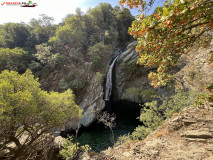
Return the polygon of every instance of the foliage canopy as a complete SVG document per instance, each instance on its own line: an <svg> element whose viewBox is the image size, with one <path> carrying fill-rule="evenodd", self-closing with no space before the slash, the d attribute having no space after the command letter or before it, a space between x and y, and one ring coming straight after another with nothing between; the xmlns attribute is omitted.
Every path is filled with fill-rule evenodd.
<svg viewBox="0 0 213 160"><path fill-rule="evenodd" d="M203 46L208 45L212 38L211 32L213 29L213 2L209 0L176 0L172 1L166 1L162 7L157 7L153 14L147 16L143 13L133 22L131 27L128 33L138 40L138 44L136 49L140 56L137 63L141 65L148 66L153 66L153 65L158 67L157 72L150 72L149 78L152 82L151 83L154 87L158 87L166 84L171 77L171 70L176 64L180 56L184 54L188 53L194 44L203 45ZM120 4L129 6L130 8L135 7L142 6L142 11L148 7L153 5L154 1L155 0L151 0L147 2L142 0L120 0Z"/></svg>
<svg viewBox="0 0 213 160"><path fill-rule="evenodd" d="M79 146L79 143L75 144L74 142L73 144L73 140L72 137L67 138L69 139L64 139L63 143L62 144L62 148L59 153L61 157L62 157L67 160L72 159L77 159L77 157L78 157L80 153L85 152L87 152L91 150L90 146L88 145Z"/></svg>
<svg viewBox="0 0 213 160"><path fill-rule="evenodd" d="M7 23L0 26L0 71L7 69L24 73L28 67L31 69L34 75L39 78L42 88L49 91L64 91L69 88L72 89L76 96L77 101L82 95L82 88L84 88L97 71L103 73L105 68L103 67L109 59L111 55L111 51L117 46L120 48L125 48L127 43L132 39L128 32L128 28L134 19L130 12L127 8L122 9L118 6L114 7L107 3L100 3L99 5L83 13L80 8L76 8L76 13L67 15L60 24L53 24L54 20L53 18L43 14L37 19L33 18L28 24L22 23Z"/></svg>
<svg viewBox="0 0 213 160"><path fill-rule="evenodd" d="M159 105L159 101L155 100L145 103L142 109L141 108L140 120L143 124L142 126L138 126L132 134L133 139L142 139L146 138L147 135L157 129L157 127L161 125L164 121L165 119L170 118L176 113L176 114L186 107L193 105L193 104L197 97L199 93L196 91L176 91L176 93L170 97L164 98L166 97L159 97L163 104Z"/></svg>
<svg viewBox="0 0 213 160"><path fill-rule="evenodd" d="M18 48L11 49L7 48L0 48L0 72L6 69L11 70L19 71L20 72L24 70L25 70L27 64L26 59L26 51L22 50L24 49Z"/></svg>
<svg viewBox="0 0 213 160"><path fill-rule="evenodd" d="M40 89L39 87L40 85L37 79L36 80L29 69L24 74L20 75L17 72L5 70L0 75L0 143L0 155L5 158L7 157L11 159L24 159L31 158L37 155L38 150L44 149L43 153L52 147L50 143L52 138L49 134L54 128L62 125L66 120L80 117L81 111L74 101L74 97L71 90L67 90L65 93L51 92L49 93ZM11 152L6 152L9 150Z"/></svg>

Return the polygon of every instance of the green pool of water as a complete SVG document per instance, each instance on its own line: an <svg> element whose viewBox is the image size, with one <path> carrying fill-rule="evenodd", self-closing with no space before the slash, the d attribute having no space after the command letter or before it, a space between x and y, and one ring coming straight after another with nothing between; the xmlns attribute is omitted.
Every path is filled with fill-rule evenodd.
<svg viewBox="0 0 213 160"><path fill-rule="evenodd" d="M94 124L85 130L83 130L81 135L79 136L78 141L80 144L81 145L89 144L93 151L100 152L98 151L104 150L111 146L112 146L112 141L111 143L110 136L111 132L109 128L105 128L103 124L101 123L96 123ZM140 124L139 120L137 119L136 118L135 114L131 115L132 114L124 114L126 115L122 115L116 118L116 126L113 128L116 140L119 136L120 136L133 132L136 127Z"/></svg>

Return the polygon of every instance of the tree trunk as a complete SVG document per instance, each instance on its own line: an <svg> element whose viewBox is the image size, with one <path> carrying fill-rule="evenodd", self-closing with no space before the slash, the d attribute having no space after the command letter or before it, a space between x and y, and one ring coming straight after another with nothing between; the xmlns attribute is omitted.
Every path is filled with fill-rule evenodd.
<svg viewBox="0 0 213 160"><path fill-rule="evenodd" d="M110 127L110 129L112 133L112 140L114 146L115 144L115 140L114 133L112 127Z"/></svg>

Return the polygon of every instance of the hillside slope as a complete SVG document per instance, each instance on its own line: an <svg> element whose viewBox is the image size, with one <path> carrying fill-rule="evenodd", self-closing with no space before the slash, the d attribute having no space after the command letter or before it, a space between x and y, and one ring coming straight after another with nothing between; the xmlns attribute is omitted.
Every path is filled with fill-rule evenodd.
<svg viewBox="0 0 213 160"><path fill-rule="evenodd" d="M173 160L179 159L184 160L192 159L201 160L213 160L213 104L209 103L204 106L198 107L187 107L181 113L177 114L172 118L165 121L161 126L142 141L131 141L113 148L109 148L100 154L86 154L81 158L85 160L92 159L106 159L129 160L156 160L160 159ZM194 49L187 55L182 56L178 64L174 69L175 84L173 86L173 90L196 90L201 94L207 84L212 84L213 76L212 62L208 62L213 45L213 40L208 47L204 48L194 47ZM120 80L116 87L118 95L117 96L119 100L127 99L133 102L146 102L146 99L142 99L136 94L128 96L125 93L128 88L135 88L143 90L148 88L151 86L144 84L149 80L144 78L144 74L140 77L135 77L131 80L127 80L128 74L124 75L116 74L116 78ZM157 90L159 95L169 93L167 87L163 87ZM117 71L119 71L119 67L126 66L121 64L127 62L121 58L117 65ZM135 53L133 44L130 52ZM135 54L131 54L131 58L135 59Z"/></svg>
<svg viewBox="0 0 213 160"><path fill-rule="evenodd" d="M151 134L143 141L135 141L118 146L113 149L110 148L102 153L110 157L107 158L114 158L120 160L131 160L142 159L146 160L150 159L163 159L172 160L179 159L186 160L184 159L208 160L213 159L213 111L212 106L209 108L186 108L179 114L176 117L166 120L163 125L158 128L155 132Z"/></svg>

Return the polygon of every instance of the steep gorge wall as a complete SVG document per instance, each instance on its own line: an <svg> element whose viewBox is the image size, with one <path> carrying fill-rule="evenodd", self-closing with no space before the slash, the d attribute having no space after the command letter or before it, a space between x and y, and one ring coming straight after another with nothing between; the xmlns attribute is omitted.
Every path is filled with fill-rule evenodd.
<svg viewBox="0 0 213 160"><path fill-rule="evenodd" d="M178 89L196 89L200 91L208 84L213 83L213 65L208 63L209 52L213 50L213 42L206 48L195 48L187 55L183 55L180 59L177 65L173 70L176 83L170 84L166 86L155 89L149 84L150 80L148 79L148 75L151 70L155 70L156 68L145 67L136 65L138 54L135 50L137 43L136 41L129 44L126 51L122 52L115 65L114 81L113 88L113 101L119 101L126 100L130 102L139 103L144 103L149 101L149 96L145 96L150 93L148 92L155 91L158 95L171 96L174 92L175 88ZM81 103L79 105L82 110L83 108L83 116L79 123L83 126L88 126L94 122L105 107L105 103L103 99L103 87L100 80L97 75L93 75L89 83L87 88L84 93ZM74 128L78 125L78 121L66 124L66 128ZM145 92L142 94L143 90Z"/></svg>
<svg viewBox="0 0 213 160"><path fill-rule="evenodd" d="M103 159L134 160L171 159L180 159L185 160L192 159L213 160L213 103L206 103L206 105L201 105L200 107L184 106L186 107L180 114L175 114L172 118L168 119L144 140L142 141L130 141L114 148L109 148L97 156L85 155L83 159L96 159L101 157ZM207 48L199 48L195 46L189 53L188 55L183 55L180 59L177 65L173 70L174 76L176 83L173 83L172 87L166 86L155 90L159 95L164 94L172 94L171 90L178 89L195 89L199 92L203 91L205 85L213 83L213 62L209 63L210 52L213 51L213 42ZM138 67L134 68L128 72L126 72L126 66L136 63L138 55L135 51L136 42L129 44L127 51L123 52L116 65L115 74L114 96L116 101L123 100L140 103L147 102L146 97L141 97L138 93L134 93L134 91L150 89L154 90L149 84L147 76L150 70L155 68L148 68ZM128 94L129 89L134 88L136 89L131 92L134 94ZM137 69L141 69L140 74L137 75Z"/></svg>
<svg viewBox="0 0 213 160"><path fill-rule="evenodd" d="M84 74L88 74L90 78L88 79L90 79L87 85L82 92L81 99L80 97L81 100L78 105L83 110L82 117L80 120L73 120L65 125L65 128L68 129L72 128L76 128L78 127L78 123L80 123L80 126L87 127L97 120L97 118L102 112L102 111L105 107L104 95L103 74L104 72L108 73L107 72L108 66L110 64L110 60L111 60L113 56L112 52L106 56L106 58L105 60L99 63L103 63L104 66L107 66L107 67L105 67L99 72L94 72L90 70L87 69L86 73ZM117 55L120 50L116 50L113 52ZM89 68L91 67L90 64L86 67Z"/></svg>
<svg viewBox="0 0 213 160"><path fill-rule="evenodd" d="M105 103L103 99L103 89L100 78L96 75L94 75L89 85L85 91L85 93L83 97L83 101L79 104L79 106L83 111L83 115L81 119L80 120L80 125L86 127L93 123L97 118L97 117L105 107ZM78 120L77 120L75 121L74 121L67 123L65 127L68 129L73 128L77 128L78 122Z"/></svg>
<svg viewBox="0 0 213 160"><path fill-rule="evenodd" d="M176 67L173 69L174 79L173 83L169 83L167 86L158 88L159 89L155 89L149 84L150 80L148 79L148 75L151 70L155 70L156 68L145 67L136 65L137 59L139 56L135 49L137 42L132 42L134 43L129 44L126 51L122 53L116 64L115 74L114 97L114 101L125 100L138 103L143 103L148 101L147 97L140 93L144 91L156 91L158 95L171 96L175 89L191 89L201 91L204 89L204 86L213 83L213 64L208 62L209 57L210 53L213 49L213 40L208 47L204 48L200 48L195 46L187 55L183 55L178 62Z"/></svg>
<svg viewBox="0 0 213 160"><path fill-rule="evenodd" d="M131 102L138 103L144 103L148 101L150 99L146 96L142 96L144 90L146 93L146 91L150 92L155 91L159 94L169 94L168 90L170 90L170 87L168 86L155 89L150 85L150 80L148 79L148 75L150 71L156 69L155 67L146 67L140 66L136 64L138 57L139 59L139 55L135 50L135 48L137 44L137 41L136 41L129 44L126 51L122 53L116 64L115 73L114 98L114 101L126 100Z"/></svg>

